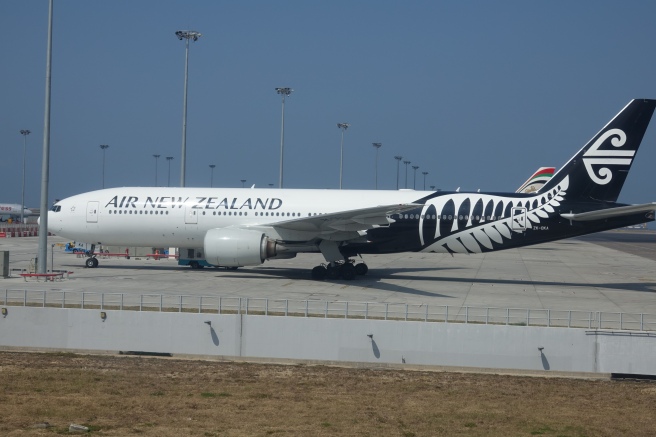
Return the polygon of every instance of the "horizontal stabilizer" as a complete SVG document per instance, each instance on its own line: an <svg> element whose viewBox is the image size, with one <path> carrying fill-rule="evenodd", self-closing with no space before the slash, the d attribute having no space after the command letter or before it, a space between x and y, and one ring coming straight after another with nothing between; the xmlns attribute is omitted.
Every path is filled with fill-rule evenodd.
<svg viewBox="0 0 656 437"><path fill-rule="evenodd" d="M656 211L656 202L653 202L645 204L624 206L574 214L575 213L562 213L560 216L568 220L577 221L587 221L598 220L631 215L643 212L647 213Z"/></svg>

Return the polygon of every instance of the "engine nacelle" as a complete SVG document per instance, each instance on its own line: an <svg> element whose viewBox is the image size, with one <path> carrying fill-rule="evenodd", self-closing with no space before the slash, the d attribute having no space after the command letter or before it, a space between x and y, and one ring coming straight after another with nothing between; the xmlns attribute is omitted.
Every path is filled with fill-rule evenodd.
<svg viewBox="0 0 656 437"><path fill-rule="evenodd" d="M209 230L206 234L204 240L204 252L206 261L210 264L218 266L234 267L261 265L266 259L277 256L276 247L276 242L271 240L262 232L253 230L217 228Z"/></svg>

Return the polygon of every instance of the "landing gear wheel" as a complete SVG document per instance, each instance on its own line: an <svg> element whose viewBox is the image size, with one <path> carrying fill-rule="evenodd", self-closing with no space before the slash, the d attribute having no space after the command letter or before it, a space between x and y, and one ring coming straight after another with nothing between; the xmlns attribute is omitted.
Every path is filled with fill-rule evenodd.
<svg viewBox="0 0 656 437"><path fill-rule="evenodd" d="M328 265L326 269L327 273L326 277L329 279L335 279L339 278L340 274L340 268L341 267L337 266Z"/></svg>
<svg viewBox="0 0 656 437"><path fill-rule="evenodd" d="M366 275L368 271L368 266L364 263L360 263L355 265L355 274L358 275Z"/></svg>
<svg viewBox="0 0 656 437"><path fill-rule="evenodd" d="M95 268L98 266L99 262L98 262L97 258L96 258L91 257L86 259L85 264L87 268Z"/></svg>
<svg viewBox="0 0 656 437"><path fill-rule="evenodd" d="M326 278L327 274L327 270L324 266L320 265L315 267L314 267L311 272L312 278L316 280L323 280Z"/></svg>
<svg viewBox="0 0 656 437"><path fill-rule="evenodd" d="M355 268L352 263L348 262L347 262L341 266L340 271L342 278L346 280L350 280L354 279L356 275Z"/></svg>

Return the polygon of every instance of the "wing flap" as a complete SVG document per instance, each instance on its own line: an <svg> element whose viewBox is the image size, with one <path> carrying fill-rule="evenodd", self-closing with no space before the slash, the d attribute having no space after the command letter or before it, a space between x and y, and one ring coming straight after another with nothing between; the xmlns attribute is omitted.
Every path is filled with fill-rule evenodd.
<svg viewBox="0 0 656 437"><path fill-rule="evenodd" d="M561 217L562 217L568 220L577 221L588 221L604 219L624 216L631 215L643 212L646 213L654 213L656 210L656 202L652 202L644 204L624 206L580 213L561 213Z"/></svg>

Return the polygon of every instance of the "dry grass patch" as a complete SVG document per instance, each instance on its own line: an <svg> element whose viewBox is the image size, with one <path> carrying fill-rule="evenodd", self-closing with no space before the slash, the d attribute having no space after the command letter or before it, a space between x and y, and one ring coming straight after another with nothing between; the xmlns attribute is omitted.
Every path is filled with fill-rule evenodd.
<svg viewBox="0 0 656 437"><path fill-rule="evenodd" d="M324 436L347 435L368 436L509 436L579 436L653 435L656 424L656 386L651 383L596 381L569 379L342 368L315 366L293 366L116 356L0 352L0 435L46 435L67 434L70 422L90 426L92 435L197 436L309 435ZM32 426L46 421L55 426L46 430Z"/></svg>

